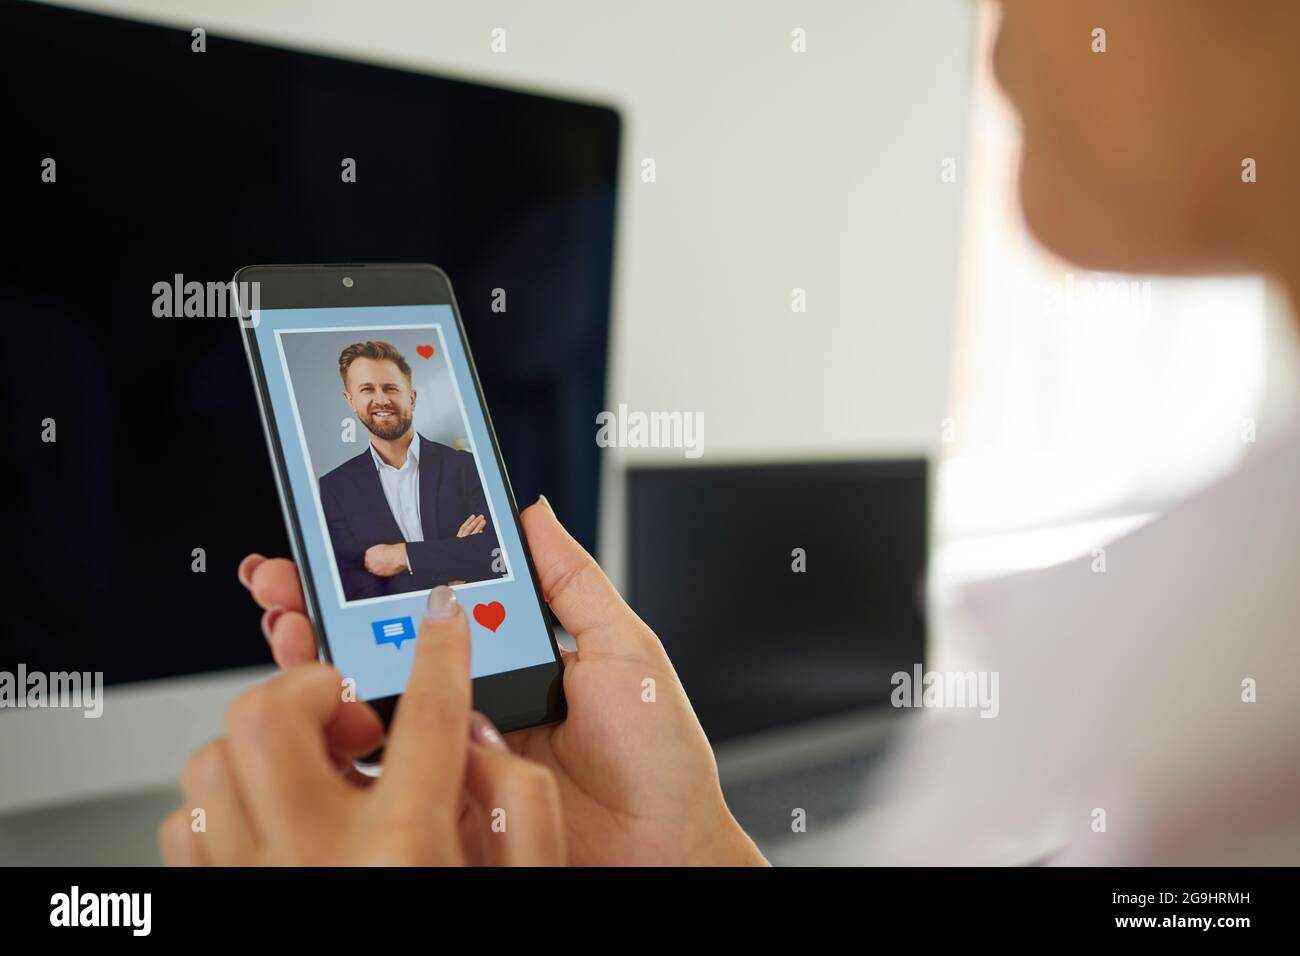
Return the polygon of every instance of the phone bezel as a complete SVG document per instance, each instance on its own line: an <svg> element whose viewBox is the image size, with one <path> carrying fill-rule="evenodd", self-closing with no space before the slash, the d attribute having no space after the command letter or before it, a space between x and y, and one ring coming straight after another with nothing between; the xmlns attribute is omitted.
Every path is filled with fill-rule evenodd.
<svg viewBox="0 0 1300 956"><path fill-rule="evenodd" d="M241 268L234 276L234 290L242 289L240 283L258 282L258 309L365 307L392 305L450 305L506 494L510 513L521 542L534 593L554 656L553 662L476 678L472 681L474 707L488 716L503 734L560 721L566 716L561 652L523 529L515 496L502 457L450 279L436 266L425 264L254 265ZM301 532L301 519L291 493L278 425L272 412L260 350L244 302L237 305L241 334L252 375L279 496L321 660L332 664L329 642ZM396 695L368 701L388 727L401 695ZM343 276L352 276L353 286L344 287ZM377 753L364 762L378 761Z"/></svg>

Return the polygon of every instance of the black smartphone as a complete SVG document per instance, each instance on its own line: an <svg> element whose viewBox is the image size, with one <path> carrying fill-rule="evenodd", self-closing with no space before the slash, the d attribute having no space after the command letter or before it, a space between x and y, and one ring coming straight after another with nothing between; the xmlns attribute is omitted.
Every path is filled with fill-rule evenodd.
<svg viewBox="0 0 1300 956"><path fill-rule="evenodd" d="M333 664L388 725L410 673L416 633L429 590L449 584L470 618L474 704L505 733L563 719L566 709L558 644L545 606L449 279L439 268L421 263L245 266L233 278L239 318L284 513L321 659Z"/></svg>

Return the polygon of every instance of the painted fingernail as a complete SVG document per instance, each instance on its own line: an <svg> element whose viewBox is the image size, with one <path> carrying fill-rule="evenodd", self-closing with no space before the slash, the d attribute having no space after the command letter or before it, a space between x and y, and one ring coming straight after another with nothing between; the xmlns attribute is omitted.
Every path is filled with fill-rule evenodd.
<svg viewBox="0 0 1300 956"><path fill-rule="evenodd" d="M492 722L480 712L475 711L471 713L469 724L470 739L485 747L495 750L507 750L508 748L502 736Z"/></svg>
<svg viewBox="0 0 1300 956"><path fill-rule="evenodd" d="M425 620L444 620L453 617L457 612L459 606L455 593L451 588L444 585L440 585L432 590L429 595L424 616Z"/></svg>
<svg viewBox="0 0 1300 956"><path fill-rule="evenodd" d="M251 582L252 574L260 564L265 562L266 558L259 554L250 554L243 559L239 565L237 571L237 575L239 580L242 585L251 590Z"/></svg>
<svg viewBox="0 0 1300 956"><path fill-rule="evenodd" d="M276 606L266 610L263 615L261 621L261 625L262 631L267 641L270 642L273 629L275 623L285 610L283 607Z"/></svg>

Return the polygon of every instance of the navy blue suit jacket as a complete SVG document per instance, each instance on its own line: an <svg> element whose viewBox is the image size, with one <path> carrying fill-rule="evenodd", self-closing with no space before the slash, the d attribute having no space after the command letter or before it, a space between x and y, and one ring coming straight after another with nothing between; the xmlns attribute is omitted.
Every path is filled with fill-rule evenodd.
<svg viewBox="0 0 1300 956"><path fill-rule="evenodd" d="M389 506L368 442L366 450L319 478L321 500L346 601L426 589L453 581L475 582L501 576L493 567L498 541L472 453L424 439L419 433L419 505L424 541L406 543L411 571L385 578L371 574L364 566L364 553L373 545L403 543L404 538ZM456 533L468 516L482 514L488 523L481 534L457 538Z"/></svg>

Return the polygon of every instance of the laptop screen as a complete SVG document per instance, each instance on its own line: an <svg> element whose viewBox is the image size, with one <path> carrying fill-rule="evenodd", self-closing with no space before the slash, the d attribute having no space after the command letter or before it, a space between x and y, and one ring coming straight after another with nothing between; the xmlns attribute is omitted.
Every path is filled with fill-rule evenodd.
<svg viewBox="0 0 1300 956"><path fill-rule="evenodd" d="M631 605L661 638L709 737L715 742L889 703L891 675L924 662L925 627L922 596L927 540L927 465L923 459L866 462L631 469L628 476L628 578Z"/></svg>

